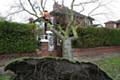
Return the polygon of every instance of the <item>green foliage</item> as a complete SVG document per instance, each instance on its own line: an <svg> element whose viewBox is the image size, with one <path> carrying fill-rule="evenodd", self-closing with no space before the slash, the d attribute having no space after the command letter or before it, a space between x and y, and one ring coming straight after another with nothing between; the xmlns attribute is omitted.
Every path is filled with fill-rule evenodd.
<svg viewBox="0 0 120 80"><path fill-rule="evenodd" d="M0 75L0 80L10 80L11 76L5 75Z"/></svg>
<svg viewBox="0 0 120 80"><path fill-rule="evenodd" d="M6 18L1 16L0 17L0 22L2 22L6 20Z"/></svg>
<svg viewBox="0 0 120 80"><path fill-rule="evenodd" d="M21 24L13 22L9 22L5 21L4 22L0 22L0 53L16 53L27 52L31 52L35 51L36 47L35 29L35 25L29 24Z"/></svg>
<svg viewBox="0 0 120 80"><path fill-rule="evenodd" d="M120 36L119 38L120 34L120 30L119 29L115 29L101 28L93 28L87 27L89 28L78 28L77 31L79 38L75 40L74 39L72 43L73 47L78 48L83 47L81 48L93 47L108 46L119 46L120 44Z"/></svg>

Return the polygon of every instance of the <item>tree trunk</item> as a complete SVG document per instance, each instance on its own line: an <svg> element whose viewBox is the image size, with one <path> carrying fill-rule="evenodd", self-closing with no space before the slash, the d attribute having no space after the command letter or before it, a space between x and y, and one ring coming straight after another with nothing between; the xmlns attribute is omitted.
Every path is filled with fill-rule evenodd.
<svg viewBox="0 0 120 80"><path fill-rule="evenodd" d="M71 38L67 38L67 39L63 41L63 48L62 46L63 50L62 48L63 53L63 57L70 60L73 60L73 57L71 44Z"/></svg>

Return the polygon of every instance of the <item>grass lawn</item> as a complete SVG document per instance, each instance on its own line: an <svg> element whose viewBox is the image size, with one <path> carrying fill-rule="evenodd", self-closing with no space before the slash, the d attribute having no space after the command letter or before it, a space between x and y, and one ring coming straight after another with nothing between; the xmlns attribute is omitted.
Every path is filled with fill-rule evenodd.
<svg viewBox="0 0 120 80"><path fill-rule="evenodd" d="M120 80L120 56L115 57L105 58L96 62L99 67L103 70L114 80Z"/></svg>
<svg viewBox="0 0 120 80"><path fill-rule="evenodd" d="M0 80L10 80L10 76L4 75L0 75Z"/></svg>

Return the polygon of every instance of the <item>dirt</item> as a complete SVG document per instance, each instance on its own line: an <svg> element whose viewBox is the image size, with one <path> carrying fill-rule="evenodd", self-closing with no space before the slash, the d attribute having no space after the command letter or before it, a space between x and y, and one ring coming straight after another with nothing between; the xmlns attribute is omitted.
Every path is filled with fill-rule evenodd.
<svg viewBox="0 0 120 80"><path fill-rule="evenodd" d="M30 58L28 59L24 59L20 61L15 61L9 64L5 67L5 71L9 70L13 72L14 72L15 75L13 80L112 80L109 76L96 65L92 63L88 62L72 62L68 60L64 59L49 58L45 58L37 59Z"/></svg>
<svg viewBox="0 0 120 80"><path fill-rule="evenodd" d="M0 67L0 74L1 76L4 72L4 67Z"/></svg>

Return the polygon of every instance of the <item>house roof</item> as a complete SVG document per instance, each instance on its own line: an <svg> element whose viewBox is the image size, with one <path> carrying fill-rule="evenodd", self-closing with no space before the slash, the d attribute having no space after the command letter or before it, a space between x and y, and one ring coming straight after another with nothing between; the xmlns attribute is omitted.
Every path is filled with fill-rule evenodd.
<svg viewBox="0 0 120 80"><path fill-rule="evenodd" d="M116 23L120 24L120 20L117 20Z"/></svg>
<svg viewBox="0 0 120 80"><path fill-rule="evenodd" d="M120 20L116 20L118 21L110 21L104 23L106 24L112 23L115 24L120 24Z"/></svg>
<svg viewBox="0 0 120 80"><path fill-rule="evenodd" d="M63 15L67 15L65 14L69 15L71 11L69 8L61 5L56 2L55 2L53 6L53 11L50 12L51 15L58 15L56 14ZM86 17L92 20L95 20L91 17L89 17L79 13L75 11L73 11L75 17L80 18L85 18Z"/></svg>
<svg viewBox="0 0 120 80"><path fill-rule="evenodd" d="M109 22L105 22L105 24L113 23L117 23L114 21L107 21Z"/></svg>

